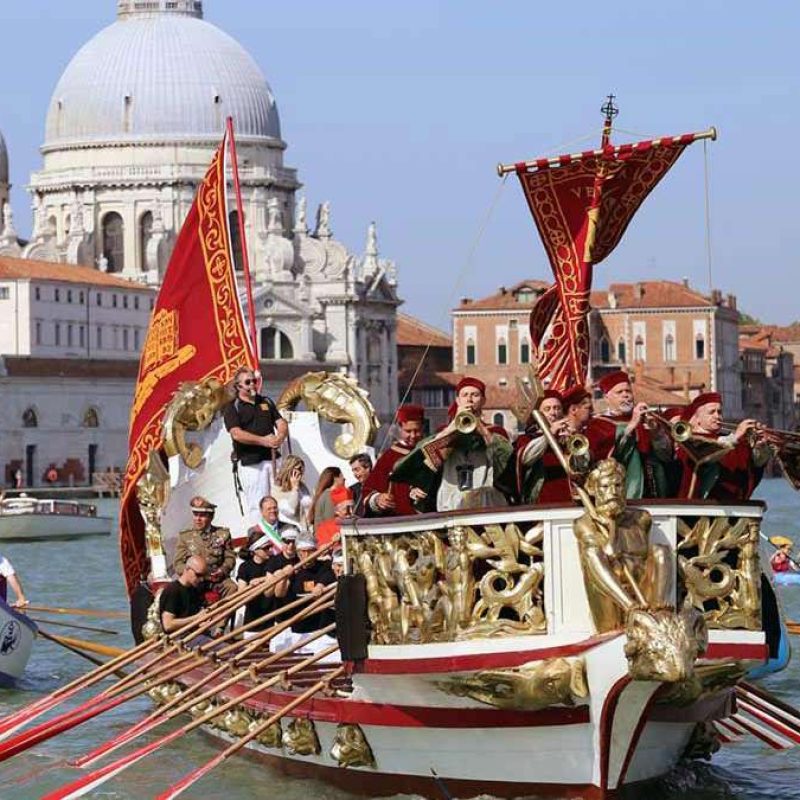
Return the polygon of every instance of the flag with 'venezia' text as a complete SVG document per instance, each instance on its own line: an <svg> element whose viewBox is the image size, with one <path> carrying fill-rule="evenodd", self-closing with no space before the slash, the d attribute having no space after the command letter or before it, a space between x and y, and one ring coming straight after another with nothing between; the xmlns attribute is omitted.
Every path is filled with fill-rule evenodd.
<svg viewBox="0 0 800 800"><path fill-rule="evenodd" d="M556 282L538 301L531 314L530 329L540 376L550 387L559 390L586 383L589 360L588 316L593 266L608 256L616 246L641 203L676 161L687 145L696 139L695 133L620 146L608 145L600 150L517 164L516 171L546 251Z"/></svg>
<svg viewBox="0 0 800 800"><path fill-rule="evenodd" d="M257 363L245 326L236 283L228 222L225 170L226 137L224 137L202 182L176 241L153 312L141 357L130 420L129 456L123 481L120 517L120 548L126 586L130 594L149 570L145 537L145 529L137 497L137 484L147 467L151 452L158 453L164 443L163 417L165 409L180 384L214 378L224 384L230 381L237 369L243 366L255 368Z"/></svg>

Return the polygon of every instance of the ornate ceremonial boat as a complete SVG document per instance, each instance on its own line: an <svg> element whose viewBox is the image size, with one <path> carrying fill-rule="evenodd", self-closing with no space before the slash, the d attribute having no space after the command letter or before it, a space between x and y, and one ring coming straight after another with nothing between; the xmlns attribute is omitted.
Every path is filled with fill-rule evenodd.
<svg viewBox="0 0 800 800"><path fill-rule="evenodd" d="M585 490L582 506L519 506L345 522L340 535L347 568L335 591L338 647L320 633L310 657L292 646L272 655L259 643L198 644L166 637L145 644L154 699L171 714L186 709L196 718L187 729L201 727L231 743L220 755L160 797L172 798L222 760L244 746L287 773L314 776L365 794L419 793L429 797L543 793L609 796L623 785L664 776L683 755L708 757L717 746L750 732L781 748L800 741L799 719L740 684L745 673L769 657L778 608L763 605L758 546L763 504L654 501L626 504L623 500L603 524ZM180 235L163 285L140 368L121 514L121 548L137 637L159 636L154 590L163 585L191 495L202 494L218 505L216 522L239 532L244 524L230 472L230 439L221 422L226 384L239 366L257 364L238 302L228 236L221 148ZM500 167L518 173L555 271L556 283L533 310L531 328L539 370L558 387L583 382L588 355L588 303L592 266L612 250L643 199L689 144L709 132L615 147L608 142L613 107L609 102L602 146L597 151ZM378 424L366 394L347 376L312 373L289 385L279 403L289 423L290 452L304 457L309 484L325 466L338 465L349 475L347 458L371 444ZM75 797L155 749L153 744L102 769L49 798ZM622 484L614 461L588 475L597 492ZM167 675L173 654L186 651L187 666ZM130 740L128 733L92 755L91 761ZM333 600L329 592L310 604L316 609ZM344 426L340 435L329 436L331 423ZM221 601L225 615L240 600Z"/></svg>
<svg viewBox="0 0 800 800"><path fill-rule="evenodd" d="M0 598L0 686L11 686L23 675L29 659L34 641L37 635L37 626L33 621Z"/></svg>

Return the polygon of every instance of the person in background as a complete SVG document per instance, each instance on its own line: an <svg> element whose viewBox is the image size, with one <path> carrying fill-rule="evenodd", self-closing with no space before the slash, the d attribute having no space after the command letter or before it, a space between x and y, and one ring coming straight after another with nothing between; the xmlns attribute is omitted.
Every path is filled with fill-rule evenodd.
<svg viewBox="0 0 800 800"><path fill-rule="evenodd" d="M348 488L352 494L355 516L364 516L364 484L368 479L373 467L372 461L369 455L365 453L354 455L349 461L352 473L355 478L355 482L349 485Z"/></svg>
<svg viewBox="0 0 800 800"><path fill-rule="evenodd" d="M391 473L397 463L411 453L423 437L425 426L425 415L423 407L415 404L406 404L399 407L396 414L399 434L392 444L377 460L369 476L363 484L361 503L365 516L404 516L418 513L410 497L410 486L407 482L391 480Z"/></svg>
<svg viewBox="0 0 800 800"><path fill-rule="evenodd" d="M320 557L300 568L294 575L291 582L291 597L319 596L326 587L336 582L336 576L333 569L330 554L326 557ZM307 616L291 625L296 641L303 639L334 621L335 617L334 609L330 608ZM301 560L308 557L318 546L313 536L305 534L298 538L297 545L298 555ZM309 651L316 652L328 644L326 635L323 640L317 640L308 647Z"/></svg>
<svg viewBox="0 0 800 800"><path fill-rule="evenodd" d="M255 373L249 367L242 367L235 373L233 383L236 396L225 408L223 414L224 423L231 436L234 456L238 464L238 474L244 496L243 501L245 513L251 523L257 517L260 499L271 492L279 450L288 433L288 425L270 398L258 394Z"/></svg>
<svg viewBox="0 0 800 800"><path fill-rule="evenodd" d="M272 495L277 502L279 520L283 523L292 525L304 531L308 526L308 513L312 503L311 495L303 480L305 472L305 464L299 456L289 455L284 458L276 480L273 486Z"/></svg>
<svg viewBox="0 0 800 800"><path fill-rule="evenodd" d="M202 588L207 575L207 563L201 555L192 555L186 560L177 579L164 588L159 599L159 611L162 627L165 633L171 633L203 617L204 595Z"/></svg>
<svg viewBox="0 0 800 800"><path fill-rule="evenodd" d="M11 562L4 556L0 555L0 597L5 603L7 600L7 592L9 585L14 592L15 596L15 600L11 605L15 608L22 608L30 604L25 595L19 578Z"/></svg>
<svg viewBox="0 0 800 800"><path fill-rule="evenodd" d="M787 537L781 536L774 536L769 538L770 543L776 547L776 552L770 557L770 564L774 573L795 571L798 569L791 556L793 545L792 540Z"/></svg>
<svg viewBox="0 0 800 800"><path fill-rule="evenodd" d="M328 544L339 534L340 526L340 521L353 516L353 498L349 489L344 486L336 486L331 488L330 493L334 508L334 518L324 521L315 526L315 534L318 547Z"/></svg>
<svg viewBox="0 0 800 800"><path fill-rule="evenodd" d="M308 515L309 528L313 529L317 524L334 517L334 505L330 495L330 490L335 486L344 486L345 479L340 467L331 466L321 470Z"/></svg>
<svg viewBox="0 0 800 800"><path fill-rule="evenodd" d="M220 597L227 597L236 592L238 588L230 577L236 561L230 530L212 524L217 506L201 496L194 496L189 503L192 514L192 528L179 532L173 563L174 574L182 574L190 556L195 555L202 556L208 567L208 603L213 602Z"/></svg>
<svg viewBox="0 0 800 800"><path fill-rule="evenodd" d="M278 552L282 541L281 530L282 526L279 521L278 502L272 496L265 496L260 503L260 520L248 530L248 541L253 541L264 534L272 541L268 552ZM241 557L247 558L249 552L245 550Z"/></svg>
<svg viewBox="0 0 800 800"><path fill-rule="evenodd" d="M342 552L338 552L333 555L332 562L332 568L335 575L337 579L343 575L345 570L345 561L344 556Z"/></svg>

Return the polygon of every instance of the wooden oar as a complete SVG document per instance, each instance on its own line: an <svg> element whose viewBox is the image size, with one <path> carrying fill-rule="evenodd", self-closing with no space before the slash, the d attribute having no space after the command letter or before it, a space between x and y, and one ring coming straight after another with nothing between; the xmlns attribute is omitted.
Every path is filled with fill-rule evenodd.
<svg viewBox="0 0 800 800"><path fill-rule="evenodd" d="M86 652L74 646L67 641L65 637L61 637L50 634L41 628L38 628L38 634L44 638L50 640L68 650L97 665L103 665L105 662L90 655ZM121 671L119 674L124 677L125 673Z"/></svg>
<svg viewBox="0 0 800 800"><path fill-rule="evenodd" d="M36 745L85 722L149 691L155 682L169 682L194 669L208 659L195 653L189 653L169 663L159 672L148 672L146 666L138 668L134 687L134 675L129 676L110 689L91 698L77 707L11 738L0 744L0 763ZM265 641L306 616L316 613L325 605L325 597L318 597L302 611L273 630L264 632ZM237 680L247 675L250 670L244 670ZM257 641L255 646L263 646L263 642ZM178 662L183 662L177 670ZM127 689L124 693L120 687ZM228 685L236 681L229 681Z"/></svg>
<svg viewBox="0 0 800 800"><path fill-rule="evenodd" d="M242 694L212 709L202 716L93 772L80 778L73 782L44 796L39 800L74 800L95 789L109 779L161 747L185 735L255 695L285 680L337 650L339 646L333 645L306 659L294 666L256 685ZM331 678L344 673L344 667L331 671Z"/></svg>
<svg viewBox="0 0 800 800"><path fill-rule="evenodd" d="M233 755L295 708L304 703L316 694L327 687L333 679L345 673L346 667L340 666L329 673L275 713L249 730L246 734L201 767L194 770L164 793L158 795L156 800L171 800L181 794L200 779Z"/></svg>
<svg viewBox="0 0 800 800"><path fill-rule="evenodd" d="M53 626L64 627L111 635L118 635L118 631L110 629L63 622L55 620L46 619L29 616L34 622Z"/></svg>
<svg viewBox="0 0 800 800"><path fill-rule="evenodd" d="M230 686L246 678L252 678L254 674L264 672L270 667L314 641L335 630L335 625L330 625L316 632L303 641L295 643L247 668L199 695L195 694L230 668L229 663L219 667L166 703L154 711L150 715L121 734L87 754L70 762L72 766L83 768L89 766L113 751L185 712L194 706L222 692ZM278 670L278 674L282 673L287 667Z"/></svg>
<svg viewBox="0 0 800 800"><path fill-rule="evenodd" d="M72 637L63 636L52 634L39 627L38 632L45 638L68 648L77 649L83 653L88 652L110 657L116 657L127 651L121 648ZM127 678L127 673L123 673L122 676ZM100 665L107 663L100 661Z"/></svg>
<svg viewBox="0 0 800 800"><path fill-rule="evenodd" d="M169 635L156 639L146 641L127 652L85 675L80 677L0 720L0 741L11 735L17 730L73 695L107 678L118 668L140 659L166 642L176 641L180 643L187 642L213 628L235 608L253 598L271 586L277 585L282 578L252 586L227 598L223 598L208 609L206 614ZM332 542L318 549L294 565L293 572L332 549L335 543ZM174 644L171 649L177 649Z"/></svg>
<svg viewBox="0 0 800 800"><path fill-rule="evenodd" d="M24 607L25 611L41 612L46 613L79 616L102 617L112 619L129 619L131 614L122 611L70 608L54 607L30 604Z"/></svg>

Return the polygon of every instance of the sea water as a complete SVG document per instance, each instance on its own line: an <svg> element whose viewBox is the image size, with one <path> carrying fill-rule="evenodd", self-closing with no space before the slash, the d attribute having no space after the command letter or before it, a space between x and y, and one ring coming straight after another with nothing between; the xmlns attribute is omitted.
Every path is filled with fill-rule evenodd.
<svg viewBox="0 0 800 800"><path fill-rule="evenodd" d="M22 578L26 593L33 604L67 607L89 607L127 611L116 539L116 535L70 541L13 543L0 546L0 552L10 558ZM627 790L625 800L789 800L800 797L800 748L784 752L774 751L749 736L743 742L723 747L711 763L694 761L679 767L666 778L645 788ZM99 745L138 720L153 708L149 700L135 700L0 764L0 800L33 800L80 775L65 762ZM185 793L185 797L206 800L243 800L260 796L285 800L339 800L351 796L315 781L286 778L247 758L233 757ZM216 740L196 731L159 750L86 796L108 800L140 800L152 797L219 752ZM29 702L86 672L92 665L55 644L39 638L22 681L15 690L0 690L0 716ZM770 505L763 528L766 534L787 534L800 544L800 497L783 481L777 479L763 482L757 495ZM62 616L54 620L115 629L117 636L50 626L49 631L124 647L133 645L127 620ZM800 707L800 639L796 639L798 656L784 672L764 680L764 687ZM787 618L800 620L800 585L778 589ZM115 513L116 501L100 500L101 513ZM164 727L139 740L142 745L167 731Z"/></svg>

